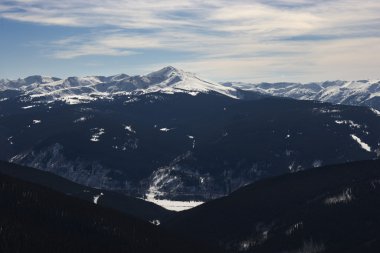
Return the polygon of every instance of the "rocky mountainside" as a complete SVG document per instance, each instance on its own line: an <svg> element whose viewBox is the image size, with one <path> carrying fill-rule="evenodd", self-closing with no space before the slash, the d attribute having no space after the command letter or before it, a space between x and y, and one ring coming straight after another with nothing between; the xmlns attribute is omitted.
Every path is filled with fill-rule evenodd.
<svg viewBox="0 0 380 253"><path fill-rule="evenodd" d="M163 225L179 234L222 246L230 252L253 252L257 253L284 252L321 252L325 253L340 252L377 252L380 246L380 219L378 213L380 206L380 160L373 161L363 161L346 164L330 166L281 176L260 181L242 188L228 196L177 214L174 219Z"/></svg>
<svg viewBox="0 0 380 253"><path fill-rule="evenodd" d="M324 82L303 84L299 83L261 83L255 84L251 83L231 82L222 83L225 87L240 89L248 91L252 91L275 96L286 97L303 100L313 100L338 104L355 105L368 106L380 111L380 80L370 80L348 81L341 81L328 81Z"/></svg>

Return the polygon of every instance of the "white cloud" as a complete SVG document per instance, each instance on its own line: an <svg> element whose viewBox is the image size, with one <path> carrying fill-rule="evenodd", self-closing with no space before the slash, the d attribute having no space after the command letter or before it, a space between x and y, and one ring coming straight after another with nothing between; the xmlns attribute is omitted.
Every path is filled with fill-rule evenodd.
<svg viewBox="0 0 380 253"><path fill-rule="evenodd" d="M89 32L80 36L66 38L52 43L47 47L52 57L68 59L88 55L128 55L140 53L144 49L167 50L192 53L193 59L175 62L181 66L188 67L192 70L207 69L211 73L220 74L232 78L244 79L248 76L297 79L303 80L308 77L332 76L340 77L345 71L347 78L357 74L373 75L375 66L379 66L378 60L373 58L373 52L379 49L380 28L380 2L376 0L361 1L349 0L240 0L233 1L219 0L202 1L198 0L163 0L159 1L147 0L138 1L124 0L68 0L64 1L52 0L17 0L0 5L0 17L8 19L45 25L53 25L90 28Z"/></svg>
<svg viewBox="0 0 380 253"><path fill-rule="evenodd" d="M284 55L278 54L274 54L270 56L242 57L228 58L230 57L212 58L205 58L197 60L170 62L169 64L193 71L201 75L217 81L233 81L237 80L251 82L258 82L267 81L271 82L288 81L303 82L333 80L339 79L344 80L356 80L362 78L379 78L378 67L380 64L380 58L375 56L374 52L380 52L380 38L363 39L316 42L311 41L293 45L294 51L300 47L305 47L304 51L298 54L295 52ZM146 66L146 71L161 67L158 65Z"/></svg>
<svg viewBox="0 0 380 253"><path fill-rule="evenodd" d="M102 47L102 48L96 46L88 45L83 45L78 48L70 48L66 49L58 50L53 53L52 54L53 57L60 59L69 59L82 56L97 55L119 56L127 56L129 55L136 54L136 52L126 50L122 50L111 48Z"/></svg>
<svg viewBox="0 0 380 253"><path fill-rule="evenodd" d="M0 3L0 12L2 12L7 11L11 9L11 7L4 5Z"/></svg>

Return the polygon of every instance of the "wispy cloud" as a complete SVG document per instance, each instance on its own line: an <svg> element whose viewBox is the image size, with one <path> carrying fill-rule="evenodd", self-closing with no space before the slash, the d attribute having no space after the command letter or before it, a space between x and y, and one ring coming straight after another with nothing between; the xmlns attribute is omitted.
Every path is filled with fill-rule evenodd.
<svg viewBox="0 0 380 253"><path fill-rule="evenodd" d="M52 57L68 59L82 56L95 55L123 56L142 53L143 49L168 50L178 52L191 52L193 57L192 61L185 59L177 64L197 69L196 65L208 68L211 63L215 71L232 72L231 68L241 76L242 68L247 74L258 68L269 75L286 73L291 70L296 74L295 66L309 74L307 66L312 65L315 70L323 71L318 64L324 64L330 60L341 64L342 59L350 63L352 68L356 59L365 59L371 47L375 47L380 37L380 2L376 0L361 1L349 0L240 0L233 1L221 0L202 1L198 0L163 0L159 1L147 0L138 1L122 0L69 0L65 1L53 0L17 0L0 3L0 17L13 20L55 26L88 27L88 33L51 42L48 48ZM355 53L361 51L362 56Z"/></svg>
<svg viewBox="0 0 380 253"><path fill-rule="evenodd" d="M314 42L308 42L302 46L310 48L306 51L301 53L274 54L269 57L265 55L252 56L232 58L228 57L214 58L204 58L195 60L170 62L171 65L178 66L184 69L189 69L203 76L205 76L213 80L224 81L234 81L238 80L243 81L257 82L266 81L273 82L284 81L307 82L312 81L339 80L351 80L371 78L380 78L378 70L380 63L380 58L373 55L380 50L380 38L370 38L342 41L332 41L321 44ZM158 68L160 65L145 66L145 70Z"/></svg>

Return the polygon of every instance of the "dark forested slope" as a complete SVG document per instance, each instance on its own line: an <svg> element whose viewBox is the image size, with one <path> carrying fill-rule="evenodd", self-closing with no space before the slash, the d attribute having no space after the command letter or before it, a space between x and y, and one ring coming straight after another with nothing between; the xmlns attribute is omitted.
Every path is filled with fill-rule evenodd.
<svg viewBox="0 0 380 253"><path fill-rule="evenodd" d="M131 252L135 253L170 252L176 253L181 252L212 252L212 250L191 244L174 236L151 224L115 211L94 205L94 204L59 193L47 188L43 187L0 174L0 252L62 252L66 253L73 252Z"/></svg>
<svg viewBox="0 0 380 253"><path fill-rule="evenodd" d="M91 188L73 182L51 173L32 168L10 163L4 161L0 161L0 173L16 178L50 188L56 191L63 193L67 195L86 200L93 203L95 200L98 205L111 208L147 221L160 220L160 221L174 213L153 203L149 202L122 194L114 192Z"/></svg>
<svg viewBox="0 0 380 253"><path fill-rule="evenodd" d="M210 202L190 210L179 213L169 222L164 225L180 234L223 246L233 252L252 252L256 253L277 252L379 252L380 246L380 160L363 161L325 167L263 180L245 187L233 193L229 196Z"/></svg>

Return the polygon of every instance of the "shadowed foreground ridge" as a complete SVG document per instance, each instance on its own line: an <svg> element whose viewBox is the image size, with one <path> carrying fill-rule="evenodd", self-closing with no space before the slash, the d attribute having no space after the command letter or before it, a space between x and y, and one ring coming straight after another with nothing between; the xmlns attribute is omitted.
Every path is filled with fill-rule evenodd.
<svg viewBox="0 0 380 253"><path fill-rule="evenodd" d="M202 247L197 247L174 237L159 228L148 223L105 208L99 207L85 201L73 198L40 186L25 182L0 174L0 252L123 252L134 252L139 253L150 252L213 252L212 250Z"/></svg>
<svg viewBox="0 0 380 253"><path fill-rule="evenodd" d="M84 186L70 181L64 178L51 173L32 168L10 163L4 161L0 161L0 173L15 178L49 188L69 196L85 200L92 203L94 202L94 197L98 195L97 204L104 207L113 209L146 221L163 220L170 216L172 212L162 207L141 199L131 197L120 193L102 190Z"/></svg>
<svg viewBox="0 0 380 253"><path fill-rule="evenodd" d="M190 237L210 242L224 247L232 252L253 252L257 253L276 252L377 252L380 247L380 218L379 214L380 206L380 160L355 162L347 164L329 166L263 180L245 187L228 196L178 214L171 222L165 224L168 228Z"/></svg>

